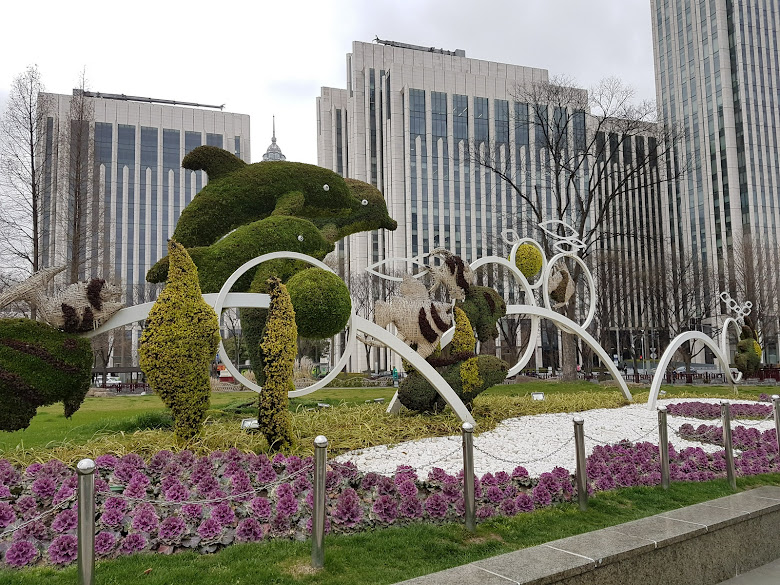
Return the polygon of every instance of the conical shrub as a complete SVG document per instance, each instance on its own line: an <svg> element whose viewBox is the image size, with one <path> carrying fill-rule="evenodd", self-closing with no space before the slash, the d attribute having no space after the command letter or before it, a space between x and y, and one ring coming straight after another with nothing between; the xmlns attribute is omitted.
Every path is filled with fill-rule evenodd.
<svg viewBox="0 0 780 585"><path fill-rule="evenodd" d="M170 263L167 283L150 312L140 342L139 352L140 366L152 388L171 410L176 436L185 440L199 433L210 399L209 367L219 345L219 328L217 314L203 299L198 279L197 268L183 246L172 240L167 244Z"/></svg>

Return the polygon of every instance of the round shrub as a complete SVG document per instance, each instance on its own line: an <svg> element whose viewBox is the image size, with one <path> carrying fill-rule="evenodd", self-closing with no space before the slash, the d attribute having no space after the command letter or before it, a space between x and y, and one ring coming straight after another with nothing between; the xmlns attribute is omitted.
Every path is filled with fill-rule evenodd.
<svg viewBox="0 0 780 585"><path fill-rule="evenodd" d="M516 252L515 261L517 267L526 278L530 279L537 275L541 269L543 264L542 254L538 248L532 244L527 243L519 245Z"/></svg>
<svg viewBox="0 0 780 585"><path fill-rule="evenodd" d="M298 332L302 337L313 339L323 339L331 337L341 331L349 319L351 307L351 299L346 285L335 273L319 268L310 268L294 275L287 283L287 288L293 304Z"/></svg>

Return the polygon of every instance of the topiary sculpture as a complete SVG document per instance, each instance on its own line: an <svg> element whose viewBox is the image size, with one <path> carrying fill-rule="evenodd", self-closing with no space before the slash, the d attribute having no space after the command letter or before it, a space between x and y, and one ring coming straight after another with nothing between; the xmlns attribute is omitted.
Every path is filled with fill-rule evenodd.
<svg viewBox="0 0 780 585"><path fill-rule="evenodd" d="M439 355L433 354L426 360L435 367L469 409L473 407L473 400L480 393L504 379L508 371L508 363L489 355L474 356L473 352L475 344L474 334L465 312L456 306L455 311L456 330L451 342ZM402 405L411 410L423 413L427 412L432 413L441 412L447 404L430 384L419 372L407 369L407 375L399 385L398 397Z"/></svg>
<svg viewBox="0 0 780 585"><path fill-rule="evenodd" d="M212 146L199 146L185 156L181 164L185 169L207 171L209 182L183 211L175 229L174 238L187 247L211 245L235 228L273 215L302 217L311 220L332 242L358 231L382 228L393 230L398 226L388 215L384 200L378 190L365 183L353 181L349 184L337 173L318 166L282 161L269 161L248 165L227 151Z"/></svg>
<svg viewBox="0 0 780 585"><path fill-rule="evenodd" d="M220 289L226 277L248 259L274 251L298 251L322 260L337 240L353 233L381 228L395 230L398 224L390 218L381 192L371 185L352 179L344 179L333 171L307 164L278 161L269 161L248 165L230 153L216 147L202 146L191 151L182 162L183 168L206 171L210 181L183 211L173 236L187 246L198 246L190 251L198 268L204 292L215 292ZM267 278L275 274L285 283L291 275L309 266L305 263L286 261L267 262L243 277L232 287L234 292L267 292ZM245 332L252 366L259 383L263 381L260 337L265 321L266 310L246 309L241 311L242 325ZM167 273L167 259L162 259L146 274L149 282L163 282Z"/></svg>
<svg viewBox="0 0 780 585"><path fill-rule="evenodd" d="M168 246L170 264L167 283L150 311L140 342L139 350L140 366L152 388L172 411L175 435L184 440L190 439L199 432L207 410L210 396L209 367L216 353L219 341L219 328L217 316L211 307L203 300L198 280L197 268L182 245L170 239Z"/></svg>
<svg viewBox="0 0 780 585"><path fill-rule="evenodd" d="M261 344L264 362L264 383L263 390L260 394L258 420L259 426L271 448L276 449L291 445L293 441L292 422L288 407L287 392L293 389L293 370L295 358L297 354L297 330L292 302L285 286L278 278L272 278L267 281L271 298L266 325Z"/></svg>
<svg viewBox="0 0 780 585"><path fill-rule="evenodd" d="M81 405L89 389L93 357L89 341L61 331L48 324L28 319L0 319L0 413L0 430L13 431L27 428L39 407L63 401L65 416L69 418Z"/></svg>

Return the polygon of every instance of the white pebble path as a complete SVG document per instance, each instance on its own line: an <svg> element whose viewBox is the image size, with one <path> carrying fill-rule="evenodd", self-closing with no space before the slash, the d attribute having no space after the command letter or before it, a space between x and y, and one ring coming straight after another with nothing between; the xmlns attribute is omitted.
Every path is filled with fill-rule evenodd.
<svg viewBox="0 0 780 585"><path fill-rule="evenodd" d="M504 420L493 430L474 434L475 473L481 475L488 472L511 471L518 465L524 466L532 477L551 471L557 465L573 472L576 466L573 436L573 416L578 415L584 419L585 447L589 455L597 444L611 444L625 439L633 442L646 441L658 444L657 411L647 409L647 403L612 409L597 409L576 413L560 413L526 416ZM462 470L462 449L460 436L449 436L409 441L390 446L385 445L347 452L335 459L340 462L352 461L361 471L391 475L398 465L409 465L416 469L421 478L426 477L432 468L438 467L453 475ZM715 445L684 440L674 433L684 424L689 423L696 427L702 424L720 425L720 420L707 420L668 415L669 441L678 451L687 447L700 447L709 453L722 449ZM657 401L661 404L699 401L718 404L722 399L703 398L681 399L671 398ZM774 422L771 417L765 421L748 420L744 423L763 431L774 428ZM757 404L750 401L729 401L733 404ZM733 427L741 423L734 419Z"/></svg>

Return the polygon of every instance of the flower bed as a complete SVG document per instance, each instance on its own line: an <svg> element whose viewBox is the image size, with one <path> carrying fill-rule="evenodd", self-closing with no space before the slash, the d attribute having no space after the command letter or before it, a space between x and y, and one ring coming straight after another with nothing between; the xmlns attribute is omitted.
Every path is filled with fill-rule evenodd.
<svg viewBox="0 0 780 585"><path fill-rule="evenodd" d="M690 418L711 419L719 419L721 416L721 408L719 404L692 401L689 402L667 404L667 408L668 414L675 416L681 416ZM730 411L732 418L743 418L764 419L770 417L773 412L772 406L760 404L747 404L738 403L730 405Z"/></svg>
<svg viewBox="0 0 780 585"><path fill-rule="evenodd" d="M257 541L268 538L306 539L311 532L313 466L311 458L243 454L234 449L199 458L188 452L161 451L147 461L132 453L119 458L107 454L96 459L96 555L102 559L144 551L154 551L166 554L188 549L208 553L235 542ZM21 470L0 459L0 555L6 566L19 567L44 562L64 566L76 560L76 473L56 459ZM349 532L420 521L447 522L460 520L464 512L462 472L458 478L435 468L426 479L420 479L412 468L401 466L392 477L360 473L352 464L330 463L326 481L327 501L326 531ZM499 515L510 516L571 499L575 493L570 472L561 468L533 479L520 466L511 473L486 474L475 481L478 519Z"/></svg>
<svg viewBox="0 0 780 585"><path fill-rule="evenodd" d="M161 451L146 461L134 453L123 456L103 455L96 459L96 555L107 558L147 551L169 554L183 549L210 553L233 543L275 538L306 539L311 533L313 467L311 458L257 455L233 449L198 458L188 451ZM55 460L19 469L0 459L0 556L5 566L20 567L38 564L66 565L76 560L76 475L74 470ZM411 467L400 466L391 477L357 471L354 465L329 462L326 481L327 500L326 531L346 533L414 522L461 522L464 512L462 471L457 477L435 468L423 479ZM571 501L576 495L572 474L561 467L532 479L524 467L517 467L511 472L488 473L475 480L477 519L514 515L561 502ZM650 443L621 443L596 447L586 463L590 490L608 490L620 487L649 486L660 484L659 447ZM726 476L724 452L709 454L700 448L670 449L670 479L677 481L704 481ZM773 433L759 433L736 459L737 473L745 475L780 471Z"/></svg>
<svg viewBox="0 0 780 585"><path fill-rule="evenodd" d="M759 449L765 446L776 445L776 429L770 429L763 432L754 427L736 426L732 428L732 444L735 449L742 450L750 450ZM723 430L722 426L701 424L697 427L686 423L679 428L678 435L684 439L723 446Z"/></svg>

